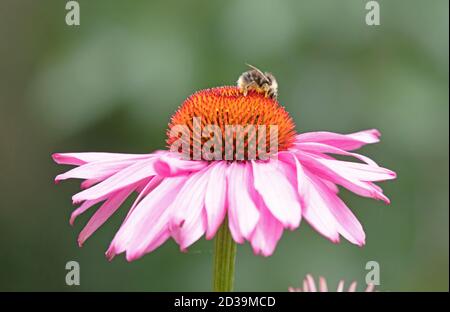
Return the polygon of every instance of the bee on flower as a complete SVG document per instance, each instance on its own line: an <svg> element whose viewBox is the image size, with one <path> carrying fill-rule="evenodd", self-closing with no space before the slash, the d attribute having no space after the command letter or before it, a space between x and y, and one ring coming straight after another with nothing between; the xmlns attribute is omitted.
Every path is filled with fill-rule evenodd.
<svg viewBox="0 0 450 312"><path fill-rule="evenodd" d="M54 153L53 158L56 163L76 167L57 176L55 182L74 178L83 180L80 191L72 197L73 203L81 205L71 213L71 225L78 216L91 209L97 209L78 236L80 246L122 206L129 196L138 194L131 207L123 207L129 211L106 252L108 259L124 252L129 262L153 251L169 239L174 239L183 252L203 236L213 239L221 227L230 234L230 239L239 244L249 242L255 254L269 256L273 254L284 230L296 230L303 220L310 224L316 231L335 244L343 237L357 246L365 245L365 233L360 222L339 196L338 187L343 187L360 196L390 202L376 182L394 179L397 175L392 171L380 166L371 159L354 151L365 145L379 142L380 131L372 129L346 134L323 131L302 133L297 131L291 115L277 102L278 86L274 76L254 68L239 77L238 86L219 87L198 91L186 99L170 119L166 141L169 148L144 154L133 154L94 152ZM334 155L351 157L358 161L338 160ZM205 157L212 153L216 157Z"/></svg>

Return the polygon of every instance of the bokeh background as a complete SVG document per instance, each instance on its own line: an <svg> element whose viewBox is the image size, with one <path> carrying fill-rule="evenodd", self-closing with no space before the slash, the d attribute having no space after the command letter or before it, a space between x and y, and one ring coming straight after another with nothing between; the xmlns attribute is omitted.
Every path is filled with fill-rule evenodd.
<svg viewBox="0 0 450 312"><path fill-rule="evenodd" d="M236 291L286 291L289 286L297 286L306 273L326 276L333 285L341 278L364 282L366 261L375 260L381 265L381 291L448 291L449 279L449 88L448 1L381 0L381 26L371 28L365 24L365 0L270 1L266 0L224 1L134 1L80 0L81 26L72 28L65 24L65 1L0 0L0 291L206 291L211 289L213 241L200 240L184 255L172 241L136 262L129 263L121 256L110 262L105 259L104 252L127 211L126 205L81 248L76 246L76 238L92 211L78 219L74 227L69 227L68 218L73 209L70 198L79 188L78 180L54 185L53 177L66 169L51 162L52 152L95 151L142 153L165 147L165 131L169 117L189 94L199 89L234 83L247 62L273 72L280 83L280 102L287 107L296 121L298 132L326 130L344 133L377 127L383 134L381 143L363 148L363 152L398 173L398 179L382 185L393 203L389 206L342 191L342 195L365 227L368 242L363 249L344 241L335 246L316 233L304 222L298 230L284 234L274 255L268 258L254 256L248 243L238 247ZM65 284L65 263L71 260L79 261L81 268L81 285L70 287Z"/></svg>

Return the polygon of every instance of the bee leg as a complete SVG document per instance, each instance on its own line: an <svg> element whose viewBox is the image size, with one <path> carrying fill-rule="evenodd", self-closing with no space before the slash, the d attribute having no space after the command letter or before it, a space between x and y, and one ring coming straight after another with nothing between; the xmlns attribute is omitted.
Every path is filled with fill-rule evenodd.
<svg viewBox="0 0 450 312"><path fill-rule="evenodd" d="M254 82L252 82L248 84L243 87L243 91L242 91L244 96L247 96L249 90L257 88L257 83L253 81Z"/></svg>
<svg viewBox="0 0 450 312"><path fill-rule="evenodd" d="M265 98L271 97L271 92L270 88L266 83L263 87L264 92L265 96Z"/></svg>
<svg viewBox="0 0 450 312"><path fill-rule="evenodd" d="M252 85L253 84L245 84L240 87L240 92L245 96L247 96L249 90Z"/></svg>

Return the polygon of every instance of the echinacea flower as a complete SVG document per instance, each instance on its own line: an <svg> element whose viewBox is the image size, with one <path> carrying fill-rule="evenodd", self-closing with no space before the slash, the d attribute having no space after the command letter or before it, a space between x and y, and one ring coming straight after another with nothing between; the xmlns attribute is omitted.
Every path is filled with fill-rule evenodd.
<svg viewBox="0 0 450 312"><path fill-rule="evenodd" d="M244 96L237 87L218 87L197 92L188 98L173 116L169 125L167 142L171 149L147 154L86 153L57 153L52 156L56 163L78 166L56 177L56 182L71 178L83 179L81 186L83 190L72 197L74 204L81 204L72 214L70 222L96 204L102 203L79 235L78 242L80 246L119 208L130 195L137 192L137 197L107 250L108 258L124 252L128 261L134 260L155 249L172 237L184 251L205 234L207 240L213 238L226 217L233 240L237 243L250 242L255 254L272 255L284 229L298 229L302 218L321 234L336 244L342 236L352 243L360 246L365 243L365 233L359 221L338 195L338 185L359 195L390 202L376 182L395 178L395 173L378 165L366 156L352 152L364 145L378 142L380 133L374 129L348 134L325 132L296 133L294 123L286 110L275 100L253 91ZM263 144L263 149L257 149L252 158L248 156L255 146L247 141L256 137L256 144ZM335 159L332 154L356 158L358 162ZM227 125L235 125L243 127L232 135ZM209 134L198 136L206 129ZM233 147L230 153L224 146ZM197 154L196 147L203 152ZM266 134L264 127L270 128Z"/></svg>
<svg viewBox="0 0 450 312"><path fill-rule="evenodd" d="M319 283L317 287L313 277L309 273L303 281L303 287L295 288L293 287L289 287L289 292L329 292L326 280L324 277L320 276L319 279ZM344 280L340 280L337 287L336 292L357 292L357 282L353 281L350 285L347 290L344 290L344 284L345 284ZM374 284L368 284L364 292L374 292L375 288Z"/></svg>

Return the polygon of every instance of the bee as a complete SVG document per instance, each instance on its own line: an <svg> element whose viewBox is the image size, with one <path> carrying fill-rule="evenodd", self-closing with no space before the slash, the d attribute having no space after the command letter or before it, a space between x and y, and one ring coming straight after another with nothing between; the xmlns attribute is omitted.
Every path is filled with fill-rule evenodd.
<svg viewBox="0 0 450 312"><path fill-rule="evenodd" d="M273 99L277 99L278 93L278 84L273 74L268 72L263 72L257 68L251 65L247 64L251 69L241 74L241 75L237 81L237 85L245 97L249 90L253 90L259 93L264 93L265 97L269 97Z"/></svg>

